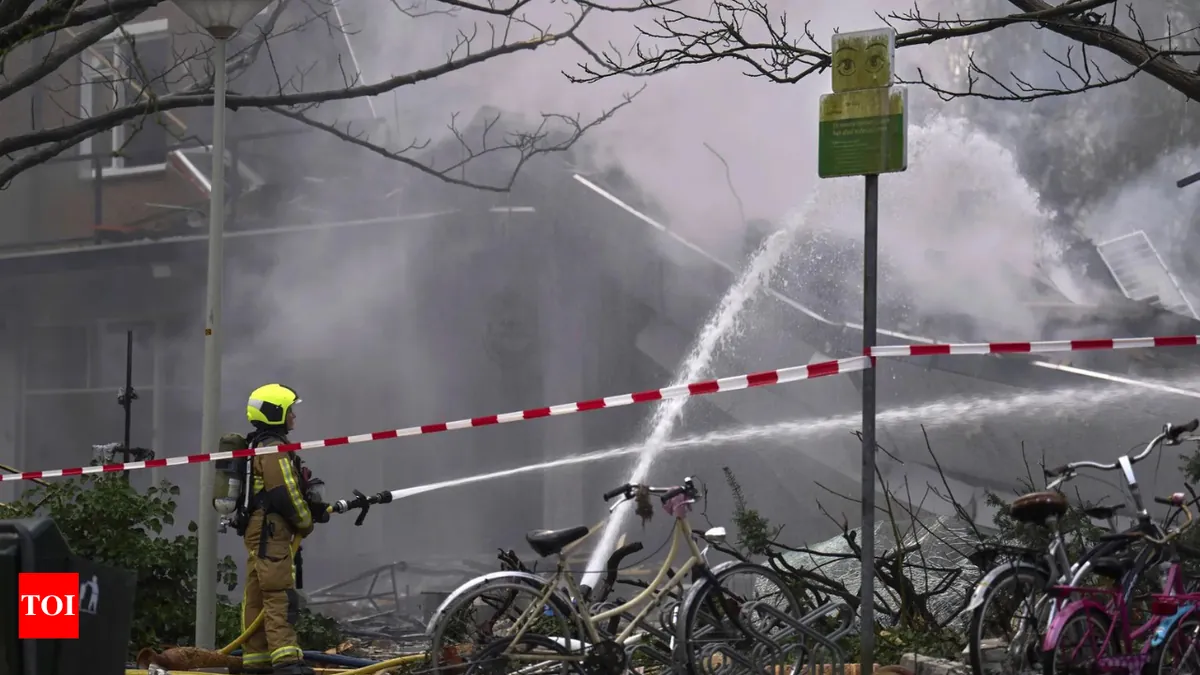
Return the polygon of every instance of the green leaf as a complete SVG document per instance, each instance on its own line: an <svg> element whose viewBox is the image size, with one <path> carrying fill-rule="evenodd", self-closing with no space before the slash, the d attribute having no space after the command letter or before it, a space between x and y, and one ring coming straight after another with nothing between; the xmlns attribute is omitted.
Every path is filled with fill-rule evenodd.
<svg viewBox="0 0 1200 675"><path fill-rule="evenodd" d="M138 580L134 598L135 614L131 629L130 656L144 647L159 649L166 645L188 645L194 632L195 580L197 549L197 524L189 521L186 535L162 536L163 526L175 524L175 501L163 495L179 494L179 489L167 482L140 492L117 475L75 477L56 482L48 492L45 488L30 489L17 501L0 506L0 517L31 515L44 497L49 497L40 511L52 517L75 554L86 559L129 570L137 575ZM223 599L217 608L223 637L227 641L241 632L237 606ZM227 555L219 564L219 581L231 590L237 587L238 565Z"/></svg>

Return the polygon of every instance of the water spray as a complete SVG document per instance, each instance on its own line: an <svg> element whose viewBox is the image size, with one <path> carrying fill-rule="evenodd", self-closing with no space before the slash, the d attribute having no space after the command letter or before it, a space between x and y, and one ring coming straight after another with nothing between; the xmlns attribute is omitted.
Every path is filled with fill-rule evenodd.
<svg viewBox="0 0 1200 675"><path fill-rule="evenodd" d="M575 180L616 206L737 277L736 281L722 300L720 307L703 330L683 367L685 374L695 376L706 367L714 351L736 319L749 296L763 286L769 295L823 324L860 331L865 330L862 324L838 321L824 316L769 286L770 274L784 252L785 245L813 203L816 193L812 193L800 213L763 245L740 276L733 266L708 252L579 174L572 174ZM645 449L634 468L632 481L637 482L644 478L658 453L658 445L669 436L686 401L678 401L661 407L656 411ZM1081 376L1162 391L1163 386L1099 372L1034 360L1033 365ZM589 562L589 568L596 566L610 553L627 511L619 511L606 529ZM936 340L876 327L876 333L914 343L937 344ZM1198 396L1181 390L1173 393Z"/></svg>
<svg viewBox="0 0 1200 675"><path fill-rule="evenodd" d="M736 274L735 268L727 262L720 259L674 232L668 230L665 226L578 174L574 174L575 180L617 206L621 208L645 223L665 233L688 248L732 274ZM1141 380L1122 378L1106 373L1075 367L1064 367L1054 363L1042 361L1031 361L1033 365L1100 380L1154 389L1158 389L1159 385ZM767 293L784 304L826 325L842 328L848 328L861 331L863 325L852 322L843 322L828 318L807 307L773 288L767 287ZM877 333L911 342L931 345L938 344L937 340L922 336L913 335L893 330L878 328ZM1179 181L1181 187L1200 181L1200 172ZM1196 392L1188 392L1184 395L1197 396Z"/></svg>
<svg viewBox="0 0 1200 675"><path fill-rule="evenodd" d="M1003 397L977 397L946 400L881 411L876 419L880 425L922 424L926 429L941 429L1032 412L1057 411L1083 399L1093 406L1116 405L1144 394L1126 387L1110 387L1068 388L1047 392L1034 392ZM331 506L331 512L344 513L350 510L363 509L355 524L360 524L371 505L388 503L427 493L530 473L540 473L558 468L608 460L638 454L645 447L640 443L572 455L557 459L383 492L368 497L355 489L353 499L340 500ZM853 430L860 421L858 412L828 418L739 427L666 441L662 443L660 452L674 452L769 442L780 442ZM1163 385L1163 394L1187 391ZM819 454L807 455L817 461L825 461Z"/></svg>
<svg viewBox="0 0 1200 675"><path fill-rule="evenodd" d="M746 304L755 296L760 288L769 286L770 279L789 246L796 227L805 220L804 214L816 203L811 197L797 217L792 220L790 225L772 234L758 249L704 326L683 364L676 381L680 383L700 378L708 370L713 356L719 346L735 328ZM634 484L643 483L661 450L663 444L672 434L686 404L686 400L675 399L657 407L651 421L650 431L628 481ZM587 566L587 570L599 570L616 546L616 541L631 513L628 507L622 506L614 512L593 551ZM588 572L580 583L595 586L599 572Z"/></svg>

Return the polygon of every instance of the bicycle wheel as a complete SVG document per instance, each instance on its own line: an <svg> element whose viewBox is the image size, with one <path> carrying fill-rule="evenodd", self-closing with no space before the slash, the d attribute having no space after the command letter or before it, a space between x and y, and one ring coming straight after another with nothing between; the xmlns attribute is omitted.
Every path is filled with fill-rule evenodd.
<svg viewBox="0 0 1200 675"><path fill-rule="evenodd" d="M702 579L688 591L679 610L676 628L678 662L686 667L686 675L721 675L775 673L790 675L802 665L804 637L781 616L796 622L803 614L786 582L770 568L751 563L737 563L717 571L716 580Z"/></svg>
<svg viewBox="0 0 1200 675"><path fill-rule="evenodd" d="M513 673L524 675L585 675L581 653L570 651L565 641L535 633L524 633L516 642L510 637L502 638L492 642L468 659L465 675L499 675Z"/></svg>
<svg viewBox="0 0 1200 675"><path fill-rule="evenodd" d="M1175 623L1167 632L1162 644L1157 648L1153 659L1151 672L1155 672L1159 675L1195 675L1200 672L1200 616L1194 613L1189 613Z"/></svg>
<svg viewBox="0 0 1200 675"><path fill-rule="evenodd" d="M997 575L986 589L982 602L972 610L968 631L968 642L970 665L974 675L988 675L995 673L1010 675L1038 671L1041 645L1052 599L1044 592L1049 583L1047 571L1029 566L1012 566Z"/></svg>
<svg viewBox="0 0 1200 675"><path fill-rule="evenodd" d="M1084 607L1060 618L1064 625L1052 650L1042 652L1043 675L1071 675L1075 673L1098 672L1097 663L1100 659L1116 655L1117 640L1108 639L1112 625L1112 619L1108 614L1089 607Z"/></svg>
<svg viewBox="0 0 1200 675"><path fill-rule="evenodd" d="M427 631L431 637L429 656L430 665L433 670L460 664L462 657L468 655L499 638L509 636L514 623L532 604L538 602L545 589L546 581L536 577L515 573L469 582L478 586L452 598L435 614ZM542 615L528 630L538 633L567 636L579 635L579 621L573 607L561 593L554 592L544 604Z"/></svg>

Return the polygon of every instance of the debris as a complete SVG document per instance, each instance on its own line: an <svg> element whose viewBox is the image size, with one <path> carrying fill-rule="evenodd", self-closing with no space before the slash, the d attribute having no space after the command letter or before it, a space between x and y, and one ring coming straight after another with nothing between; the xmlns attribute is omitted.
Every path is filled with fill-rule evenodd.
<svg viewBox="0 0 1200 675"><path fill-rule="evenodd" d="M159 653L150 648L144 648L138 653L136 662L139 668L150 669L150 666L157 666L168 671L187 671L205 668L225 668L230 674L242 673L242 661L240 657L223 654L215 650L210 650L193 647L171 647Z"/></svg>
<svg viewBox="0 0 1200 675"><path fill-rule="evenodd" d="M337 647L324 651L328 654L343 654L354 648L354 644L348 640L339 644Z"/></svg>
<svg viewBox="0 0 1200 675"><path fill-rule="evenodd" d="M903 654L901 661L901 667L917 675L965 675L970 672L970 668L960 662L944 659L933 658L913 653Z"/></svg>

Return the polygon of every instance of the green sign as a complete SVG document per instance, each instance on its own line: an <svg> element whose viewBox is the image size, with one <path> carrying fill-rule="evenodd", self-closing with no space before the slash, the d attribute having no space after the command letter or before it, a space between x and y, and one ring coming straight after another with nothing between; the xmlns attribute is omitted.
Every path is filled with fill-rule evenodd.
<svg viewBox="0 0 1200 675"><path fill-rule="evenodd" d="M902 172L907 169L907 89L902 86L827 94L821 97L818 151L818 175L823 178Z"/></svg>
<svg viewBox="0 0 1200 675"><path fill-rule="evenodd" d="M896 31L891 28L834 34L831 43L831 57L832 89L834 93L892 86L894 76L894 60Z"/></svg>

